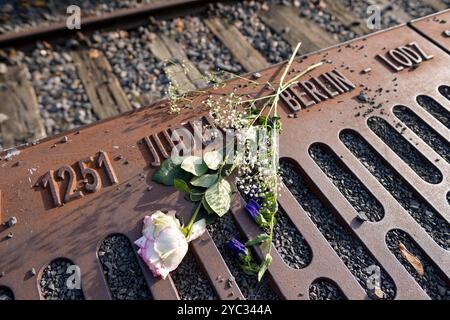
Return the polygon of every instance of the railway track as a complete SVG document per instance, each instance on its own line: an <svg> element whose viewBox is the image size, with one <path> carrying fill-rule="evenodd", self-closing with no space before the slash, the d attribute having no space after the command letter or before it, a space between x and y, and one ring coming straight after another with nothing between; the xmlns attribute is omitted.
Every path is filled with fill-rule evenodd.
<svg viewBox="0 0 450 320"><path fill-rule="evenodd" d="M177 67L171 66L164 68L164 62L173 58L184 61L197 79L209 71L219 68L238 73L257 70L286 59L299 39L303 42L302 53L310 52L369 33L364 17L366 8L371 2L362 2L358 7L359 11L346 10L347 2L323 1L317 4L310 1L293 1L284 6L275 2L227 2L208 8L208 1L174 1L156 1L133 8L123 9L100 16L89 16L82 19L82 34L67 28L64 21L29 29L25 26L16 33L0 34L1 80L6 103L0 110L3 118L0 136L0 149L32 141L150 104L164 97L168 80L175 78L189 90L203 86L205 82L186 79ZM437 5L438 1L421 2L421 10L410 10L411 4L402 11L399 5L393 6L380 2L381 11L412 19L420 13L428 13L442 9L445 5ZM65 18L62 5L50 11L56 20ZM383 28L403 19L383 21ZM97 70L91 79L90 71ZM149 20L149 15L153 15L157 19Z"/></svg>
<svg viewBox="0 0 450 320"><path fill-rule="evenodd" d="M449 203L448 75L445 71L450 46L444 36L450 17L448 12L341 45L338 42L369 34L362 12L343 10L353 3L326 1L315 4L296 0L288 6L273 2L233 2L209 6L201 5L178 16L156 7L151 20L147 13L121 12L129 17L123 28L115 28L94 20L92 28L103 24L107 29L76 34L68 39L60 38L68 31L58 26L23 34L17 38L0 36L0 45L17 44L2 49L1 97L5 103L0 106L0 140L5 149L25 142L36 146L22 147L18 157L6 151L0 164L1 183L0 218L4 222L12 216L19 217L17 227L0 229L5 238L0 244L3 258L0 262L0 297L55 299L147 299L152 298L219 299L366 299L371 297L365 270L372 265L381 267L382 287L387 299L417 298L449 299L448 213ZM329 61L329 67L315 77L319 82L337 74L329 73L335 67L340 73L327 90L309 96L312 107L306 109L302 99L285 96L287 125L283 155L294 160L281 162L286 185L280 205L283 210L275 237L276 255L268 279L258 284L251 278L237 272L238 268L224 246L230 235L250 238L255 231L236 198L233 215L192 245L192 253L168 281L155 281L136 257L128 239L137 238L143 210L186 208L186 203L174 200L170 192L150 183L152 155L139 141L179 124L179 118L166 117L158 106L135 111L163 99L169 79L187 92L206 86L201 75L218 68L235 73L261 71L263 78L276 77L277 67L269 66L287 59L291 49L300 39L305 54L335 46L298 61L299 68L319 59ZM46 172L96 154L105 149L117 171L119 186L108 185L100 192L55 209L39 189L30 189L28 185ZM384 11L409 21L422 10L432 12L444 9L440 1L423 1L420 9L380 1ZM400 65L385 51L413 43L423 66L400 71ZM65 290L66 269L72 262L81 266L83 289ZM419 277L398 250L400 241L425 264L426 278ZM19 257L13 253L18 248L40 252ZM191 71L187 75L179 65L166 63L171 60L181 62ZM383 66L374 52L387 59ZM381 23L386 26L393 24L392 17ZM77 229L81 241L71 235ZM187 280L186 274L195 274L194 280ZM366 96L355 98L362 89ZM23 41L40 38L32 44ZM101 120L99 124L78 128ZM425 89L419 85L429 80ZM299 119L289 116L298 112ZM26 243L37 243L28 249Z"/></svg>

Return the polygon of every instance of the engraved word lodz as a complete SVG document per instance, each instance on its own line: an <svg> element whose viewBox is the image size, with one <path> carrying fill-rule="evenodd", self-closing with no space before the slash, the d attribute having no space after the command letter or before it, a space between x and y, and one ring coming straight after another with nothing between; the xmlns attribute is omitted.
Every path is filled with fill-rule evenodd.
<svg viewBox="0 0 450 320"><path fill-rule="evenodd" d="M394 49L389 50L385 55L379 54L377 56L381 61L396 72L400 72L405 68L409 68L417 66L424 61L432 59L433 57L432 55L428 55L415 41L411 43Z"/></svg>
<svg viewBox="0 0 450 320"><path fill-rule="evenodd" d="M213 123L208 117L202 117L201 119L188 121L181 126L173 129L169 128L157 133L154 133L149 136L144 137L141 141L147 148L151 156L150 164L154 167L160 166L162 161L170 157L172 152L175 148L179 150L184 149L185 154L200 149L199 146L206 147L213 139L211 132L218 130ZM208 129L209 134L205 134L205 129Z"/></svg>
<svg viewBox="0 0 450 320"><path fill-rule="evenodd" d="M45 189L49 189L54 207L58 207L75 199L78 199L84 196L83 192L90 193L94 193L100 190L102 185L102 181L100 173L100 169L105 172L111 184L117 184L118 180L107 153L103 151L99 151L98 155L95 160L94 157L88 157L77 162L78 169L83 180L77 183L77 173L72 167L67 165L59 168L56 172L56 178L55 175L55 171L51 170L41 177L39 184ZM60 187L56 180L63 181L67 181L65 190L63 192L63 197L61 200Z"/></svg>
<svg viewBox="0 0 450 320"><path fill-rule="evenodd" d="M335 97L346 92L349 92L356 88L354 84L337 70L332 70L334 71L324 73L316 77L311 77L309 80L301 81L297 84L282 92L281 99L291 110L295 112L321 102Z"/></svg>

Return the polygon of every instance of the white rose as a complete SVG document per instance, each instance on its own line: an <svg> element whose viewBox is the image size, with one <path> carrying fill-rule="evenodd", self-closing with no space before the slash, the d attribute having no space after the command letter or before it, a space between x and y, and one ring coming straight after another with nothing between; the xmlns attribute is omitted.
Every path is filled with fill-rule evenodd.
<svg viewBox="0 0 450 320"><path fill-rule="evenodd" d="M150 216L146 216L144 219L143 236L134 242L139 248L138 253L145 262L152 272L154 276L161 276L164 280L169 273L177 268L188 251L188 243L203 234L206 228L206 224L204 219L197 221L192 227L190 236L186 239L180 229L180 221L175 217L174 213L166 214L160 211L157 211Z"/></svg>

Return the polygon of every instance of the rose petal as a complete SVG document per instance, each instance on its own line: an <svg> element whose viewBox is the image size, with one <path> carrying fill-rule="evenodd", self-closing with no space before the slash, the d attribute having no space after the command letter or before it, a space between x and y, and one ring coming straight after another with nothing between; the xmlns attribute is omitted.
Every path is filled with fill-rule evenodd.
<svg viewBox="0 0 450 320"><path fill-rule="evenodd" d="M179 229L175 228L167 228L162 230L159 235L157 239L155 239L155 251L160 255L161 259L165 259L169 255L175 250L176 250L186 242L186 240L184 236Z"/></svg>
<svg viewBox="0 0 450 320"><path fill-rule="evenodd" d="M191 230L191 232L188 238L187 237L187 242L194 240L202 235L206 230L206 221L205 219L201 219L193 224Z"/></svg>
<svg viewBox="0 0 450 320"><path fill-rule="evenodd" d="M147 239L147 238L143 236L143 237L140 238L133 243L138 246L140 248L141 248L145 247L145 243Z"/></svg>
<svg viewBox="0 0 450 320"><path fill-rule="evenodd" d="M161 275L163 272L167 272L167 274L172 271L176 269L182 261L188 251L188 245L186 241L185 241L181 243L181 244L177 249L177 250L172 251L170 255L166 256L162 261Z"/></svg>
<svg viewBox="0 0 450 320"><path fill-rule="evenodd" d="M167 215L160 211L156 211L151 217L151 223L149 223L149 230L147 231L151 232L151 236L154 240L158 236L161 231L162 230L169 227L172 228L179 228L179 221L177 224L177 219L173 217Z"/></svg>

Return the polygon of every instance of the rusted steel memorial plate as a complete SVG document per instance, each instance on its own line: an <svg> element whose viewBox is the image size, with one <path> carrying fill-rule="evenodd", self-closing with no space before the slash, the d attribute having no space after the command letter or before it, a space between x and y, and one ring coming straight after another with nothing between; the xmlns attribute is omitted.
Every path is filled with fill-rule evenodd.
<svg viewBox="0 0 450 320"><path fill-rule="evenodd" d="M412 27L425 36L429 38L434 41L448 52L450 52L450 9L445 11L423 18L415 20L410 23Z"/></svg>
<svg viewBox="0 0 450 320"><path fill-rule="evenodd" d="M304 267L295 269L275 249L268 277L275 292L284 299L309 299L310 284L321 278L336 286L343 296L349 299L367 299L373 295L370 283L377 276L385 297L398 299L448 297L450 272L449 235L450 208L449 103L448 97L450 55L407 26L401 26L297 59L289 77L321 60L324 64L283 95L281 113L283 128L280 140L281 166L287 175L280 199L280 208L304 239L312 255ZM100 243L111 234L123 234L133 241L140 237L143 216L157 210L190 213L191 207L175 189L161 186L151 181L152 174L173 147L167 138L173 129L183 126L191 130L195 127L194 120L209 121L199 98L192 108L176 116L168 114L168 106L163 103L42 141L38 144L3 154L0 164L1 221L5 222L14 216L18 220L14 226L0 228L0 271L5 273L0 279L0 285L11 289L16 299L40 299L39 281L45 267L56 258L65 257L80 267L84 299L111 299L98 254ZM191 244L191 249L220 299L235 299L244 297L237 285L222 279L232 279L229 270L208 233ZM153 299L175 299L179 297L171 277L165 280L155 279L139 260ZM244 236L250 238L260 232L245 212L239 196L235 194L231 212ZM216 96L234 89L239 93L258 95L260 87L234 79L227 87L210 92ZM277 65L261 72L260 82L278 82L284 66ZM425 268L425 281L409 262L413 254ZM397 251L403 243L409 250ZM436 280L431 286L426 280L430 278Z"/></svg>

